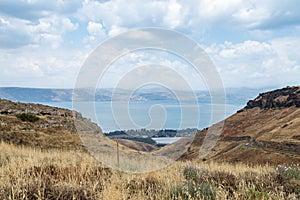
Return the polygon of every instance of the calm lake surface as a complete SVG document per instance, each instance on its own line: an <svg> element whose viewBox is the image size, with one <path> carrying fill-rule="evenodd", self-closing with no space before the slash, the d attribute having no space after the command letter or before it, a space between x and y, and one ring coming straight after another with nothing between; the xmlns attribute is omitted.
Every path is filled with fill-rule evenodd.
<svg viewBox="0 0 300 200"><path fill-rule="evenodd" d="M157 144L170 144L177 141L183 137L162 137L160 138L151 138L157 142Z"/></svg>
<svg viewBox="0 0 300 200"><path fill-rule="evenodd" d="M84 117L89 118L100 126L104 132L119 130L139 129L143 128L148 129L175 129L196 128L201 129L209 126L233 114L244 106L246 102L231 102L225 105L226 112L212 120L212 107L210 103L199 103L197 104L189 102L184 102L180 104L176 101L172 100L153 100L151 101L133 101L128 104L128 102L114 102L113 105L110 101L98 102L82 102L82 106L80 106L80 110L73 108L72 102L36 102L43 104L63 108L74 109L82 113ZM95 113L88 112L84 109L84 105L89 105L94 103ZM214 108L215 109L221 108L223 106L219 105Z"/></svg>

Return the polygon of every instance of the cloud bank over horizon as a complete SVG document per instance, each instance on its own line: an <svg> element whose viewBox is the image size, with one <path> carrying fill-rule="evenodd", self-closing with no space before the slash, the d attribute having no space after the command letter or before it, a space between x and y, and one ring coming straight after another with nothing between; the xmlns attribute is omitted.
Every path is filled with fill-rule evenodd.
<svg viewBox="0 0 300 200"><path fill-rule="evenodd" d="M38 0L1 0L0 5L0 87L14 86L25 87L72 88L81 67L88 56L99 44L109 38L125 31L140 28L151 27L164 28L180 32L200 44L215 64L222 78L225 87L242 87L259 88L272 86L277 87L288 85L299 85L300 69L300 5L297 0L262 1L222 0L179 1L173 0L167 1L157 0L153 1L97 0L52 1ZM164 65L173 67L181 72L193 82L194 89L203 89L204 85L199 77L193 76L193 69L180 58L165 52L137 51L124 56L112 64L112 68L108 73L100 87L111 87L110 83L115 81L122 76L125 71L121 68L150 64ZM142 79L152 73L148 71L139 71L137 78ZM154 76L161 69L157 68L152 72ZM176 89L176 81L173 81Z"/></svg>

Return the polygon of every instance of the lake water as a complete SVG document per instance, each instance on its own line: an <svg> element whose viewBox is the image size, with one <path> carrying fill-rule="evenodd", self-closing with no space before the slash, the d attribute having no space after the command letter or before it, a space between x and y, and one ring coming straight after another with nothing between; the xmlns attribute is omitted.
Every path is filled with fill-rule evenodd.
<svg viewBox="0 0 300 200"><path fill-rule="evenodd" d="M98 102L82 102L82 106L78 106L76 110L82 113L86 117L99 124L103 131L106 132L117 130L142 129L142 128L149 129L175 129L196 128L201 129L209 126L233 114L238 110L242 108L245 104L244 102L233 102L225 105L226 111L223 115L218 116L212 119L212 107L210 103L201 102L196 105L190 102L184 102L180 104L176 101L163 100L163 101L154 100L150 101L133 101L128 104L127 102L114 102L113 105L110 101ZM70 109L73 109L72 102L38 102L40 103L52 106ZM94 109L94 113L88 112L84 109L84 105L89 105L93 103ZM218 106L214 107L215 111L218 111L218 108L223 106Z"/></svg>
<svg viewBox="0 0 300 200"><path fill-rule="evenodd" d="M157 144L170 144L177 141L183 137L162 137L160 138L151 138L157 142Z"/></svg>

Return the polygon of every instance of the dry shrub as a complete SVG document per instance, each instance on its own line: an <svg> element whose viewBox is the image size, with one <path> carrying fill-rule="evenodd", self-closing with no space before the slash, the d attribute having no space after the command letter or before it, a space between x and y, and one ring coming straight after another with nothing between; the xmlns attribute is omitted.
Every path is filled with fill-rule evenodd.
<svg viewBox="0 0 300 200"><path fill-rule="evenodd" d="M139 193L141 193L147 196L150 196L156 193L156 195L160 195L159 194L162 190L163 186L161 182L157 178L150 176L149 176L144 179L139 178L135 178L131 180L126 184L125 188L128 192L129 198Z"/></svg>
<svg viewBox="0 0 300 200"><path fill-rule="evenodd" d="M0 197L3 199L9 198L10 199L24 199L33 200L44 199L53 200L60 199L64 200L75 199L89 200L93 199L97 199L97 196L94 196L95 192L90 189L90 188L82 186L74 186L70 184L65 183L55 184L50 184L42 183L39 181L34 182L29 182L16 190L11 187L7 187L1 191Z"/></svg>
<svg viewBox="0 0 300 200"><path fill-rule="evenodd" d="M237 189L237 180L235 176L231 173L226 172L222 171L210 171L206 169L197 168L189 166L190 167L186 167L183 171L184 176L187 181L191 181L196 184L208 183L211 184L216 187L221 187L225 190L228 191L229 195L232 196L234 191Z"/></svg>
<svg viewBox="0 0 300 200"><path fill-rule="evenodd" d="M2 192L3 196L0 195L4 199L10 196L11 197L17 199L98 199L99 194L103 191L104 182L109 180L112 175L112 171L108 168L94 166L87 168L83 168L80 166L72 166L64 167L52 164L42 166L34 166L28 169L24 169L24 179L22 183L18 182L19 177L12 175L10 177L10 186L16 186L16 190L14 187L5 187Z"/></svg>

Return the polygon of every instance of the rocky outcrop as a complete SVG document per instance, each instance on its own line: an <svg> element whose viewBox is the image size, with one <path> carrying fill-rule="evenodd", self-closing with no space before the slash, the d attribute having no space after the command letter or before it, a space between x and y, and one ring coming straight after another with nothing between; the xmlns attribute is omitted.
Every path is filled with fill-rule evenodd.
<svg viewBox="0 0 300 200"><path fill-rule="evenodd" d="M246 107L239 111L237 112L241 112L245 110L255 108L257 107L263 109L283 108L294 107L292 106L299 107L300 107L300 89L299 85L294 87L288 87L268 92L262 93L257 97L253 100L251 100L248 102Z"/></svg>
<svg viewBox="0 0 300 200"><path fill-rule="evenodd" d="M299 140L300 140L300 135L295 135L297 136L293 136L292 139Z"/></svg>
<svg viewBox="0 0 300 200"><path fill-rule="evenodd" d="M25 113L31 113L36 115L45 116L43 115L54 116L69 117L82 118L82 116L80 113L66 109L53 107L39 104L25 103L21 103L13 102L8 100L0 99L0 114L10 115L14 116L18 114Z"/></svg>
<svg viewBox="0 0 300 200"><path fill-rule="evenodd" d="M220 139L223 141L245 141L249 142L251 139L251 137L249 136L232 137L233 136L224 136L222 135Z"/></svg>
<svg viewBox="0 0 300 200"><path fill-rule="evenodd" d="M263 148L272 149L279 151L287 152L291 154L300 154L300 147L299 143L291 142L283 141L285 142L276 142L270 141L258 140L260 141L255 141L255 145L257 145Z"/></svg>

